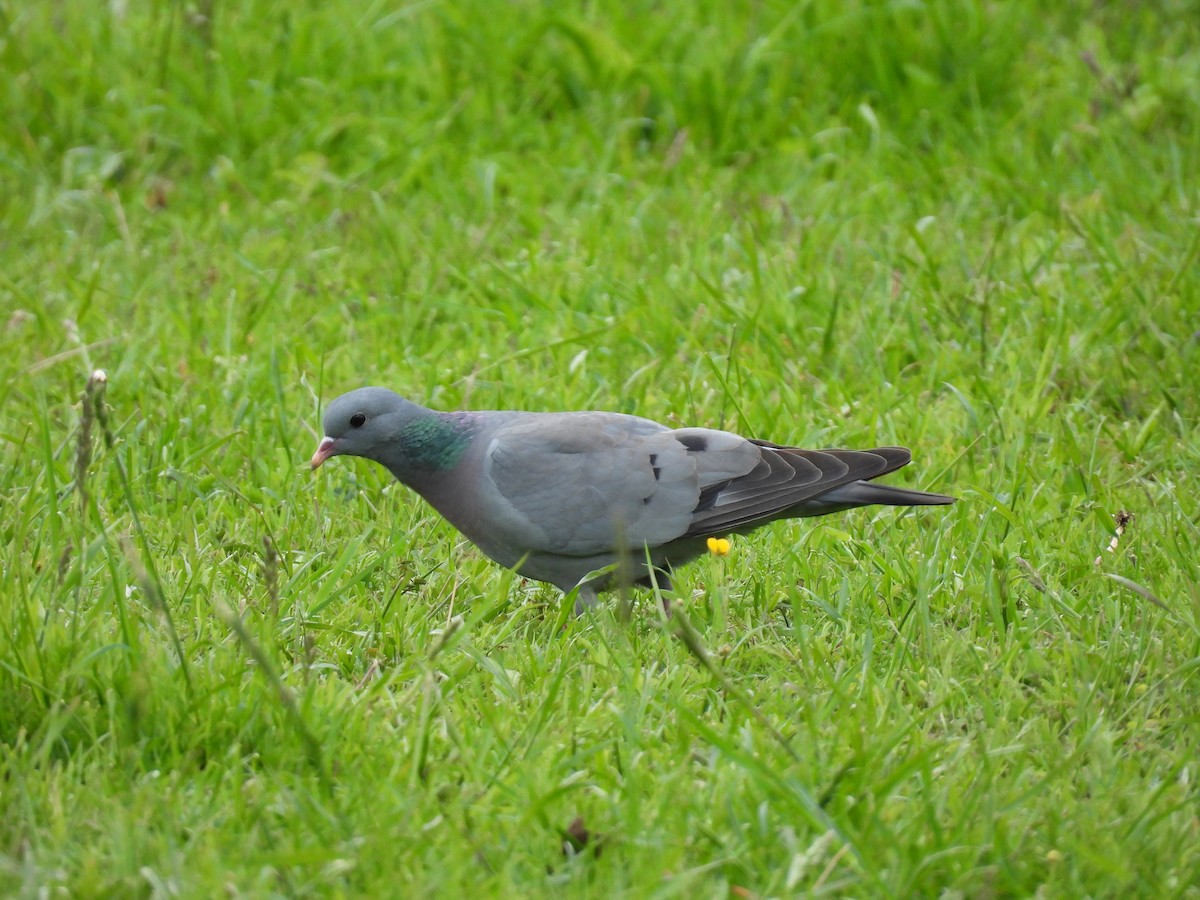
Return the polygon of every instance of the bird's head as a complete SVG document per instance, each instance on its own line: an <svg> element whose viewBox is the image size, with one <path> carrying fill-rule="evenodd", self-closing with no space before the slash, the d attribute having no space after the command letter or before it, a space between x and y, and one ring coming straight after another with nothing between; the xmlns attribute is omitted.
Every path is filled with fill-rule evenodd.
<svg viewBox="0 0 1200 900"><path fill-rule="evenodd" d="M324 435L310 462L311 468L316 469L332 456L349 455L378 460L381 449L410 422L429 411L408 401L386 388L364 387L339 396L326 409L323 423Z"/></svg>

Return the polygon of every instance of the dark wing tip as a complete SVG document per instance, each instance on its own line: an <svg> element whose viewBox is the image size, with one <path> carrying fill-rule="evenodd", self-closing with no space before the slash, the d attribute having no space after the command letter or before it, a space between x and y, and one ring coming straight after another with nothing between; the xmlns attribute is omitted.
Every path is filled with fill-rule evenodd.
<svg viewBox="0 0 1200 900"><path fill-rule="evenodd" d="M895 446L886 446L873 449L869 452L882 457L888 463L885 472L890 472L909 464L912 459L912 453L908 448Z"/></svg>

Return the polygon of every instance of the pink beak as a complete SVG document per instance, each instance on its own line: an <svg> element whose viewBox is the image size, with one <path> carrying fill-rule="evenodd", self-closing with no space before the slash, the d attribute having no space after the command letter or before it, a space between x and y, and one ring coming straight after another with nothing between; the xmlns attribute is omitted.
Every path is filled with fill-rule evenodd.
<svg viewBox="0 0 1200 900"><path fill-rule="evenodd" d="M310 467L314 470L322 465L330 456L334 455L336 442L333 438L326 437L321 440L317 449L310 460Z"/></svg>

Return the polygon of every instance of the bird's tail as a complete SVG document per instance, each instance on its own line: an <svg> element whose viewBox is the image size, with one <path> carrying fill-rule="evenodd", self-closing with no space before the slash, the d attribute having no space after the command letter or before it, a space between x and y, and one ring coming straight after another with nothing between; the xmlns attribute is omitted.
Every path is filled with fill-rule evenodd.
<svg viewBox="0 0 1200 900"><path fill-rule="evenodd" d="M909 506L945 505L954 503L956 498L946 495L878 484L860 480L843 485L821 495L817 501L845 508L872 505Z"/></svg>

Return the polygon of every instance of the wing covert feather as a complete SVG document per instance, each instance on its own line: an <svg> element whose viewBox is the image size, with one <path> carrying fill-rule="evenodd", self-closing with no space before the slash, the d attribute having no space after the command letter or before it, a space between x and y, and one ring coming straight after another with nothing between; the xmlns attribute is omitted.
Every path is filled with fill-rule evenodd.
<svg viewBox="0 0 1200 900"><path fill-rule="evenodd" d="M747 529L783 516L805 515L804 505L845 484L877 477L909 462L909 452L897 447L869 451L812 451L745 439L729 432L700 428L670 429L645 419L610 413L530 414L496 432L485 456L484 475L491 487L492 519L503 522L522 546L512 550L582 556L659 546L678 539Z"/></svg>
<svg viewBox="0 0 1200 900"><path fill-rule="evenodd" d="M580 556L661 545L686 533L700 494L696 457L669 429L641 418L607 413L570 413L529 416L496 432L487 451L483 473L495 490L496 502L507 504L507 510L496 511L499 518L518 516L527 526L520 529L526 550Z"/></svg>

